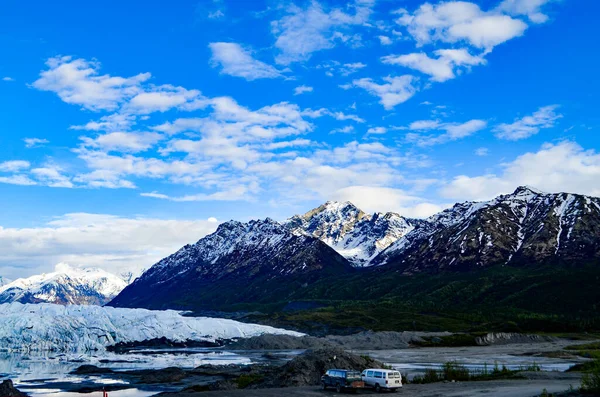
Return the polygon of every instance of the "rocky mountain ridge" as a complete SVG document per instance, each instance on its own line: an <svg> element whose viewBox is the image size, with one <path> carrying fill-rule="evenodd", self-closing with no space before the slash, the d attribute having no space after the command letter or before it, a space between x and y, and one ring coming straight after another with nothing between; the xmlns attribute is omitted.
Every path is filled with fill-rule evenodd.
<svg viewBox="0 0 600 397"><path fill-rule="evenodd" d="M350 203L329 202L301 216L294 216L281 224L269 218L245 223L232 221L221 224L216 231L157 263L124 290L110 304L116 306L153 308L157 309L199 307L210 308L256 302L277 302L303 299L306 291L310 299L339 296L355 296L361 280L369 278L369 283L377 283L378 274L385 273L386 282L391 282L394 278L422 273L467 272L507 265L534 269L541 266L582 266L600 263L600 199L568 193L547 194L528 187L519 187L515 192L484 202L470 202L460 203L425 220L408 219L393 213L368 215ZM371 288L371 300L379 297L377 289ZM382 287L381 295L389 291Z"/></svg>
<svg viewBox="0 0 600 397"><path fill-rule="evenodd" d="M490 201L461 203L427 219L426 226L413 231L392 245L373 261L375 265L393 265L406 273L433 272L448 270L469 270L497 265L538 265L552 263L576 263L600 259L600 199L581 195L565 193L551 194L541 192L529 187L519 187L514 193L500 196Z"/></svg>

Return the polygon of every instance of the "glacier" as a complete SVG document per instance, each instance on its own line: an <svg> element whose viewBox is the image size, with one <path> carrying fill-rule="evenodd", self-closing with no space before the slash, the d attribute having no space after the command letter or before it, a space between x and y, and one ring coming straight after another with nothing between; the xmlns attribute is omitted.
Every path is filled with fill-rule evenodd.
<svg viewBox="0 0 600 397"><path fill-rule="evenodd" d="M173 342L198 341L214 342L221 340L252 337L264 334L282 334L296 336L304 336L300 333L256 324L249 324L227 319L200 317L187 317L181 312L171 310L159 311L93 306L70 305L66 306L45 303L37 304L23 304L15 302L0 305L0 351L16 352L43 351L75 352L102 351L108 347L120 343L140 342L164 337Z"/></svg>

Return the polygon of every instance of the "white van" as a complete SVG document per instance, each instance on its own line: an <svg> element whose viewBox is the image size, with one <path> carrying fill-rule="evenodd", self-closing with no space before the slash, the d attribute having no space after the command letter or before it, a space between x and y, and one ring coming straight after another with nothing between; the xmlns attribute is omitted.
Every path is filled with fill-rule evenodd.
<svg viewBox="0 0 600 397"><path fill-rule="evenodd" d="M362 372L361 377L364 382L366 387L373 387L377 393L385 389L387 390L394 391L402 387L401 373L395 370L381 369L367 369Z"/></svg>

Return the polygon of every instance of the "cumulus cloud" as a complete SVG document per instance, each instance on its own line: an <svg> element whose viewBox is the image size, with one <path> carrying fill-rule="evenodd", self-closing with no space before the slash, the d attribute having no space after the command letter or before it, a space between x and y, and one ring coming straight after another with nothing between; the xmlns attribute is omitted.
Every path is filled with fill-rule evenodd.
<svg viewBox="0 0 600 397"><path fill-rule="evenodd" d="M31 85L39 90L55 92L64 102L81 106L92 111L117 109L125 100L140 92L142 83L146 81L151 77L150 73L143 73L127 78L99 74L100 66L99 62L73 58L69 56L60 56L49 59L46 63L48 70L40 72L40 78Z"/></svg>
<svg viewBox="0 0 600 397"><path fill-rule="evenodd" d="M132 77L126 78L100 74L100 63L96 61L89 61L82 59L74 59L69 56L49 58L46 64L49 70L41 71L40 78L30 85L38 90L55 92L64 102L81 106L85 109L95 111L109 111L116 110L122 107L125 114L131 113L146 114L154 112L164 112L173 108L190 111L199 109L205 106L204 98L198 90L188 90L184 88L170 85L163 85L157 86L145 84L151 77L150 73L142 73Z"/></svg>
<svg viewBox="0 0 600 397"><path fill-rule="evenodd" d="M372 127L367 130L367 134L384 134L387 132L387 128L383 127Z"/></svg>
<svg viewBox="0 0 600 397"><path fill-rule="evenodd" d="M486 63L485 59L481 56L476 56L472 55L465 49L444 49L434 51L438 58L431 58L425 53L414 53L402 55L389 55L381 58L383 63L402 66L417 70L430 76L432 81L443 82L455 78L457 71L460 72L466 67L467 71L470 66L482 65Z"/></svg>
<svg viewBox="0 0 600 397"><path fill-rule="evenodd" d="M272 22L271 29L276 38L275 47L279 49L280 53L276 58L277 63L286 65L295 62L307 61L314 52L335 47L336 40L348 43L356 41L358 37L345 35L342 31L354 25L362 25L368 21L374 1L370 0L355 0L351 5L354 13L347 13L338 8L327 10L317 1L311 1L305 9L294 5L289 6L286 10L286 15L282 18Z"/></svg>
<svg viewBox="0 0 600 397"><path fill-rule="evenodd" d="M0 172L17 172L30 168L31 166L30 162L22 160L14 160L10 161L0 162Z"/></svg>
<svg viewBox="0 0 600 397"><path fill-rule="evenodd" d="M536 23L544 23L550 18L541 11L541 7L554 0L503 0L496 9L514 16L526 15L531 22Z"/></svg>
<svg viewBox="0 0 600 397"><path fill-rule="evenodd" d="M304 85L300 85L302 86L295 87L294 91L294 95L300 95L304 93L311 92L313 92L313 87L308 86Z"/></svg>
<svg viewBox="0 0 600 397"><path fill-rule="evenodd" d="M390 45L392 44L392 40L387 36L382 35L378 36L380 43L380 44L385 46Z"/></svg>
<svg viewBox="0 0 600 397"><path fill-rule="evenodd" d="M209 220L168 220L149 218L127 218L103 214L71 213L57 218L42 226L30 228L4 228L0 226L0 250L3 254L0 258L0 274L13 279L50 271L56 263L64 262L76 265L100 267L117 275L125 269L138 273L141 269L149 267L162 258L174 252L185 244L192 243L215 230L218 224L214 218Z"/></svg>
<svg viewBox="0 0 600 397"><path fill-rule="evenodd" d="M388 76L383 78L384 84L379 84L375 82L370 78L365 78L353 80L352 83L341 86L342 88L347 89L354 87L362 88L372 95L380 98L380 104L382 104L386 110L391 110L397 105L405 102L413 96L418 91L414 84L416 81L416 77L409 75L402 75L404 76L392 77Z"/></svg>
<svg viewBox="0 0 600 397"><path fill-rule="evenodd" d="M489 149L484 147L482 147L475 150L475 154L478 156L483 157L487 156L489 153Z"/></svg>
<svg viewBox="0 0 600 397"><path fill-rule="evenodd" d="M547 192L567 192L600 196L600 154L593 150L586 150L574 142L567 141L556 144L544 144L539 151L526 153L509 162L500 165L501 172L494 174L490 173L477 176L460 175L456 177L440 190L442 197L464 200L488 200L500 194L510 193L520 185L529 185Z"/></svg>
<svg viewBox="0 0 600 397"><path fill-rule="evenodd" d="M113 131L127 131L136 121L136 115L119 113L114 113L100 118L99 120L91 121L83 125L73 125L68 128L75 130L102 131L112 132Z"/></svg>
<svg viewBox="0 0 600 397"><path fill-rule="evenodd" d="M411 195L400 189L357 185L341 188L331 194L332 199L340 201L350 201L358 207L367 212L378 212L388 211L395 212L407 217L418 218L425 218L441 211L443 207L439 205L428 202L422 198Z"/></svg>
<svg viewBox="0 0 600 397"><path fill-rule="evenodd" d="M359 70L365 68L367 65L361 62L357 62L353 63L347 63L340 66L339 71L342 76L348 76L351 74L355 73Z"/></svg>
<svg viewBox="0 0 600 397"><path fill-rule="evenodd" d="M100 135L95 138L81 137L84 145L89 147L98 148L108 152L112 151L129 152L134 153L144 151L150 148L158 142L163 139L163 135L152 132L112 132L106 134Z"/></svg>
<svg viewBox="0 0 600 397"><path fill-rule="evenodd" d="M502 139L515 141L527 138L536 134L542 129L553 128L557 120L563 117L562 115L556 112L558 105L551 105L549 106L541 107L531 115L516 120L510 124L500 124L493 129L493 130L498 138Z"/></svg>
<svg viewBox="0 0 600 397"><path fill-rule="evenodd" d="M36 138L25 138L23 140L25 144L26 148L33 148L43 146L48 143L50 142L46 139Z"/></svg>
<svg viewBox="0 0 600 397"><path fill-rule="evenodd" d="M500 13L482 11L477 4L463 1L447 1L433 5L429 3L422 4L417 10L412 13L402 9L397 12L400 16L397 20L398 24L405 26L410 35L415 39L420 46L437 41L449 43L466 42L472 46L490 51L496 46L523 34L527 28L527 24L522 21Z"/></svg>
<svg viewBox="0 0 600 397"><path fill-rule="evenodd" d="M14 175L5 176L1 176L0 174L0 183L16 185L27 186L32 186L37 184L35 180L30 179L27 175L19 174L12 174Z"/></svg>
<svg viewBox="0 0 600 397"><path fill-rule="evenodd" d="M243 78L249 81L260 79L269 79L283 77L281 72L272 66L253 58L250 51L245 49L236 43L221 42L209 43L212 54L211 62L214 67L221 66L221 73L229 75Z"/></svg>
<svg viewBox="0 0 600 397"><path fill-rule="evenodd" d="M160 85L162 86L150 87L148 91L139 93L132 97L129 101L123 108L125 112L133 113L146 114L157 112L165 112L174 108L190 111L201 109L207 106L207 101L198 90L189 90L182 87L178 87L170 85Z"/></svg>
<svg viewBox="0 0 600 397"><path fill-rule="evenodd" d="M420 146L431 146L461 139L470 136L487 127L487 122L483 120L475 119L462 123L444 123L434 120L422 120L411 123L407 128L411 130L425 132L434 130L441 131L445 131L445 133L436 135L424 135L420 133L408 133L406 136L407 141L415 143Z"/></svg>
<svg viewBox="0 0 600 397"><path fill-rule="evenodd" d="M31 174L35 176L38 181L46 186L52 187L63 188L71 188L74 186L69 177L63 174L63 170L59 166L45 165L47 166L32 169Z"/></svg>

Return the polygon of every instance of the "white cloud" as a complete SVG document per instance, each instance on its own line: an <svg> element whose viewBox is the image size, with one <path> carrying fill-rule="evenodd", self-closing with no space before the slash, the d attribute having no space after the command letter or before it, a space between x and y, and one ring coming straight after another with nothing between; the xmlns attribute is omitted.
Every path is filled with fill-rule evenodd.
<svg viewBox="0 0 600 397"><path fill-rule="evenodd" d="M503 0L497 8L500 11L508 13L508 14L517 16L522 15L526 15L532 23L543 23L548 20L548 16L541 12L541 7L553 0Z"/></svg>
<svg viewBox="0 0 600 397"><path fill-rule="evenodd" d="M84 186L91 188L102 188L117 189L126 188L131 189L136 188L135 184L121 177L121 173L114 170L108 170L100 169L87 173L79 174L74 177L73 181Z"/></svg>
<svg viewBox="0 0 600 397"><path fill-rule="evenodd" d="M381 45L386 45L384 46L390 45L392 44L392 40L387 36L379 35L378 38L380 42Z"/></svg>
<svg viewBox="0 0 600 397"><path fill-rule="evenodd" d="M53 268L56 263L63 262L79 265L100 267L117 275L124 270L131 270L137 273L142 269L149 267L162 258L174 252L186 243L192 243L215 230L217 225L214 219L204 220L167 220L147 218L124 218L110 215L78 213L64 215L40 227L32 228L0 228L0 273L10 278L16 278L49 271Z"/></svg>
<svg viewBox="0 0 600 397"><path fill-rule="evenodd" d="M294 95L300 95L304 93L311 92L313 92L313 87L308 86L304 85L300 85L302 86L295 87L294 91Z"/></svg>
<svg viewBox="0 0 600 397"><path fill-rule="evenodd" d="M417 133L410 133L406 135L407 141L416 143L420 146L431 146L461 139L470 136L487 127L487 122L483 120L474 119L463 123L444 123L434 120L426 120L416 121L410 124L408 128L415 131L421 131L442 130L446 132L438 135L424 135Z"/></svg>
<svg viewBox="0 0 600 397"><path fill-rule="evenodd" d="M418 45L422 45L437 41L452 43L464 41L475 47L491 51L495 46L522 35L527 28L527 24L518 19L511 18L510 16L491 12L483 12L477 4L463 1L450 1L439 3L435 5L428 3L423 4L412 14L405 10L398 10L400 16L396 22L406 27L410 35L416 40Z"/></svg>
<svg viewBox="0 0 600 397"><path fill-rule="evenodd" d="M110 132L115 131L124 131L129 129L136 121L136 116L131 114L114 113L103 117L96 121L91 121L83 125L74 125L69 127L70 129L77 130L100 131L106 131Z"/></svg>
<svg viewBox="0 0 600 397"><path fill-rule="evenodd" d="M32 186L37 184L34 180L30 179L27 175L17 174L12 174L14 175L6 176L0 176L0 183L16 185L25 186Z"/></svg>
<svg viewBox="0 0 600 397"><path fill-rule="evenodd" d="M310 140L306 139L293 139L295 140L287 141L275 142L264 145L263 148L267 150L274 150L292 147L300 147L312 145L314 142Z"/></svg>
<svg viewBox="0 0 600 397"><path fill-rule="evenodd" d="M551 105L540 108L530 116L523 117L510 124L500 124L493 129L497 137L501 139L510 140L514 141L524 139L539 133L540 129L553 128L557 120L563 117L562 115L555 112L559 105Z"/></svg>
<svg viewBox="0 0 600 397"><path fill-rule="evenodd" d="M224 17L225 16L224 12L220 10L217 10L213 12L209 12L207 16L210 19L219 19Z"/></svg>
<svg viewBox="0 0 600 397"><path fill-rule="evenodd" d="M0 172L17 172L25 170L30 168L31 165L30 162L22 160L14 160L10 161L0 162Z"/></svg>
<svg viewBox="0 0 600 397"><path fill-rule="evenodd" d="M539 151L523 154L511 162L501 164L502 171L498 174L485 174L478 176L459 175L441 189L440 193L447 198L466 200L488 200L498 195L511 192L519 186L524 185L529 185L546 192L566 192L600 196L600 154L593 150L586 150L574 142L567 141L557 144L545 144Z"/></svg>
<svg viewBox="0 0 600 397"><path fill-rule="evenodd" d="M387 132L387 128L383 127L372 127L367 130L367 134L384 134Z"/></svg>
<svg viewBox="0 0 600 397"><path fill-rule="evenodd" d="M151 87L148 91L139 93L132 97L129 101L123 108L126 112L142 114L147 114L155 112L165 112L171 109L175 108L189 111L201 109L207 106L208 103L199 90L188 90L182 87L178 87L170 85L162 85L155 87Z"/></svg>
<svg viewBox="0 0 600 397"><path fill-rule="evenodd" d="M356 0L351 6L354 10L353 14L346 13L340 9L325 10L317 1L312 1L305 9L292 4L287 8L285 16L279 20L273 21L271 25L271 29L276 38L275 47L281 51L275 61L280 64L288 64L308 60L314 52L335 47L336 39L345 42L355 42L358 37L345 35L340 31L354 25L361 25L368 21L374 0Z"/></svg>
<svg viewBox="0 0 600 397"><path fill-rule="evenodd" d="M348 76L357 72L362 69L366 68L368 66L362 62L345 63L343 64L340 62L335 60L332 60L319 64L314 68L318 69L322 69L326 70L325 74L329 77L333 77L334 75L338 74L342 76Z"/></svg>
<svg viewBox="0 0 600 397"><path fill-rule="evenodd" d="M142 73L130 78L116 77L99 74L100 63L66 56L50 58L46 63L48 70L41 72L39 79L32 83L32 87L40 90L54 92L66 103L79 105L86 109L94 111L106 110L111 111L122 108L121 121L127 120L131 123L132 116L126 116L131 113L140 114L146 114L154 112L163 112L175 108L186 111L201 109L207 105L205 99L198 90L188 90L184 88L170 85L144 85L151 77L150 73ZM88 129L97 130L108 124L119 120L113 119L94 124L93 122L85 126L75 126L74 129Z"/></svg>
<svg viewBox="0 0 600 397"><path fill-rule="evenodd" d="M50 58L46 63L48 70L40 72L40 78L31 85L39 90L55 92L65 103L79 105L91 111L104 110L115 110L127 99L132 97L141 90L141 84L152 76L148 73L143 73L127 78L99 74L100 63L94 61L90 62L83 59L74 59L68 56Z"/></svg>
<svg viewBox="0 0 600 397"><path fill-rule="evenodd" d="M416 218L425 218L441 211L444 208L436 204L428 203L422 198L410 195L401 189L356 185L346 187L338 190L332 193L331 199L341 201L350 201L358 207L367 212L389 211L398 213L404 216Z"/></svg>
<svg viewBox="0 0 600 397"><path fill-rule="evenodd" d="M12 77L6 76L7 77L3 77L2 80L6 82L11 82L15 81Z"/></svg>
<svg viewBox="0 0 600 397"><path fill-rule="evenodd" d="M95 138L81 137L84 145L95 148L99 148L107 152L112 151L128 152L133 153L144 151L150 148L164 138L161 134L150 132L112 132L106 134L100 135Z"/></svg>
<svg viewBox="0 0 600 397"><path fill-rule="evenodd" d="M414 85L416 78L410 75L402 75L404 76L392 77L384 77L385 84L378 84L369 78L364 78L356 80L353 80L351 84L341 86L342 88L347 89L353 87L351 86L362 88L372 95L380 98L380 104L382 104L386 110L391 110L397 105L405 102L413 96L417 92L417 88Z"/></svg>
<svg viewBox="0 0 600 397"><path fill-rule="evenodd" d="M324 108L319 109L315 110L310 109L306 109L302 111L302 115L311 118L316 118L324 116L329 116L334 118L339 121L343 121L350 120L354 121L358 123L364 123L365 120L356 115L351 114L347 114L340 111L332 111L328 109Z"/></svg>
<svg viewBox="0 0 600 397"><path fill-rule="evenodd" d="M253 58L250 51L243 48L237 43L216 42L208 44L212 54L211 61L214 67L218 66L222 67L221 73L229 75L243 78L250 81L265 78L269 79L283 77L282 73L272 66Z"/></svg>
<svg viewBox="0 0 600 397"><path fill-rule="evenodd" d="M50 165L44 166L46 167L35 168L31 170L31 174L34 175L36 179L46 186L52 187L65 188L71 188L74 186L69 177L65 176L62 172L64 171L59 167Z"/></svg>
<svg viewBox="0 0 600 397"><path fill-rule="evenodd" d="M431 58L425 53L414 53L403 55L389 55L381 58L383 63L404 66L421 72L430 76L433 81L442 82L452 79L456 77L456 71L462 71L461 67L469 67L486 63L482 56L473 56L465 49L445 49L434 51L438 58Z"/></svg>
<svg viewBox="0 0 600 397"><path fill-rule="evenodd" d="M367 65L361 62L358 62L354 63L348 63L344 64L339 68L339 72L340 72L342 76L347 76L351 74L355 73L359 70L365 68Z"/></svg>
<svg viewBox="0 0 600 397"><path fill-rule="evenodd" d="M483 157L487 156L489 153L489 149L484 147L482 147L475 150L475 154L478 156Z"/></svg>
<svg viewBox="0 0 600 397"><path fill-rule="evenodd" d="M355 130L354 126L350 125L348 125L343 127L334 129L330 132L331 134L338 133L345 133L343 134L353 133Z"/></svg>
<svg viewBox="0 0 600 397"><path fill-rule="evenodd" d="M39 147L49 143L50 142L46 139L36 138L25 138L23 140L25 144L26 148L30 148Z"/></svg>
<svg viewBox="0 0 600 397"><path fill-rule="evenodd" d="M229 189L208 194L204 193L179 196L171 196L155 192L146 193L142 193L141 196L172 201L175 202L191 202L214 201L234 201L247 200L249 196L249 193L252 193L252 187L241 185Z"/></svg>

